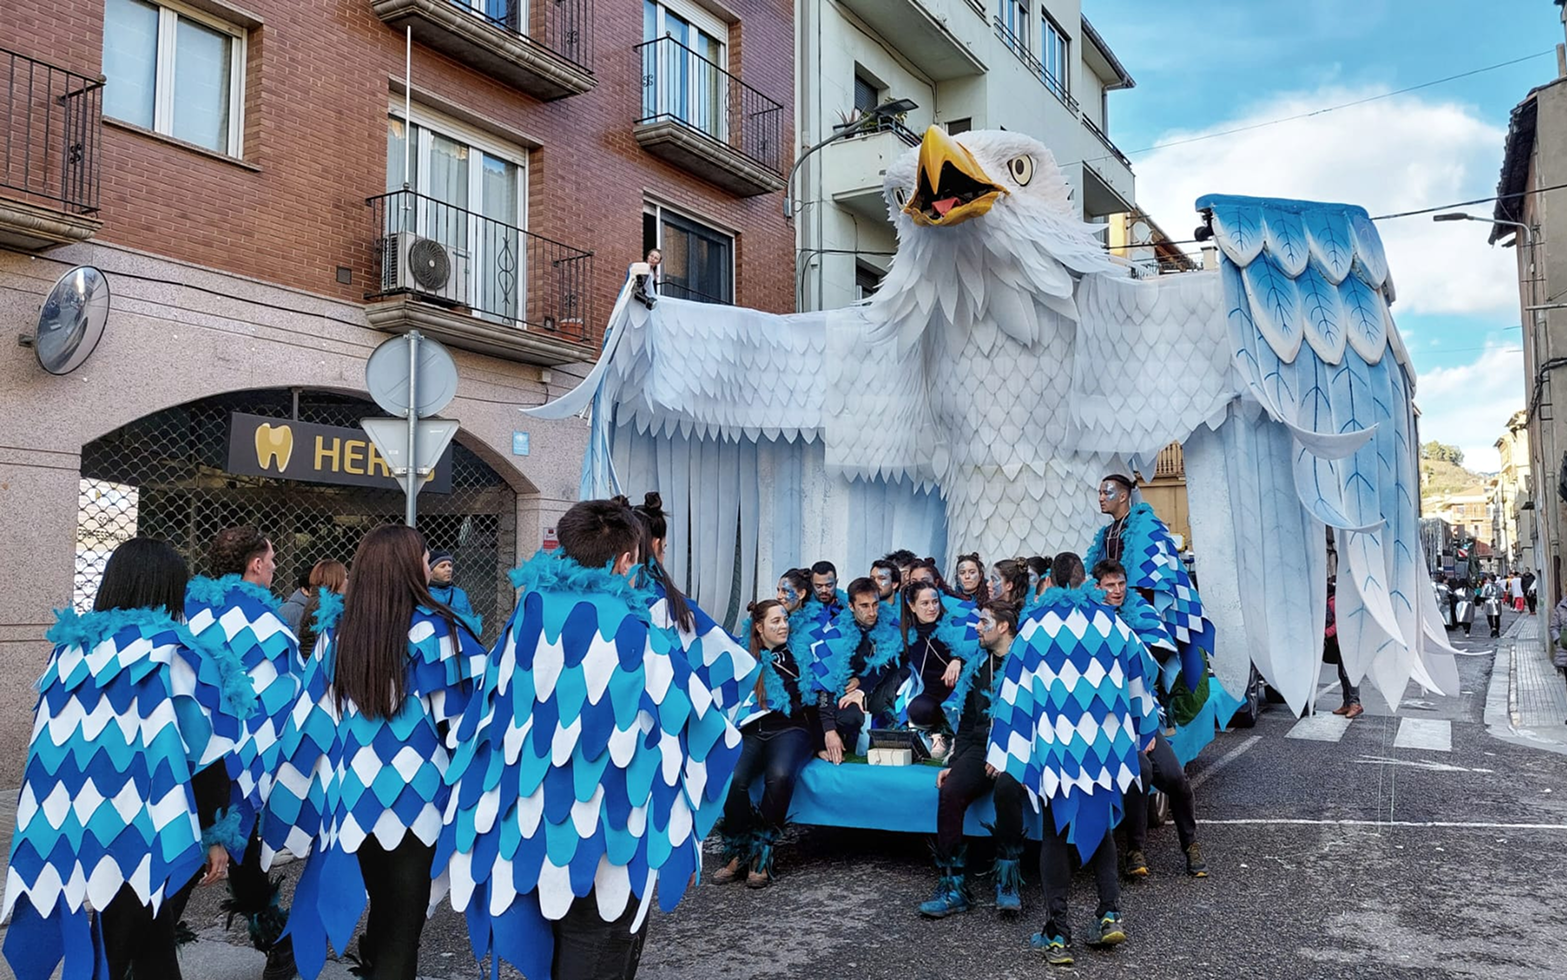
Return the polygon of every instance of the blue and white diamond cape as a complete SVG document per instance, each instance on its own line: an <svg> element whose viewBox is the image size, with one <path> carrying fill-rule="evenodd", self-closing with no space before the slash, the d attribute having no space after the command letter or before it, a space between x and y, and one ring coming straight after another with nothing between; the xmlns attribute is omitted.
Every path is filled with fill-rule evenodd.
<svg viewBox="0 0 1567 980"><path fill-rule="evenodd" d="M860 644L862 633L850 609L843 609L818 635L813 645L813 670L817 673L819 688L835 698L844 696L851 674L853 658ZM879 611L877 623L870 631L872 650L863 668L867 671L896 668L902 656L902 637L896 622L888 621L884 605Z"/></svg>
<svg viewBox="0 0 1567 980"><path fill-rule="evenodd" d="M1123 529L1123 548L1121 560L1126 569L1128 589L1148 589L1154 593L1153 604L1181 656L1182 674L1188 690L1195 691L1208 672L1205 658L1214 656L1215 629L1205 615L1201 598L1193 584L1167 527L1146 503L1138 503L1129 510ZM1091 568L1106 556L1105 540L1109 526L1098 529L1084 559L1085 567Z"/></svg>
<svg viewBox="0 0 1567 980"><path fill-rule="evenodd" d="M1163 690L1169 690L1171 685L1181 674L1182 666L1179 658L1169 655L1176 653L1176 645L1155 608L1136 592L1128 589L1122 603L1116 610L1119 617L1140 640L1143 650L1143 672L1151 688L1156 682ZM1165 657L1165 662L1161 664L1160 657Z"/></svg>
<svg viewBox="0 0 1567 980"><path fill-rule="evenodd" d="M230 761L230 774L235 784L235 803L240 816L240 833L249 836L259 810L267 801L277 763L278 741L298 693L299 652L297 638L278 615L280 604L270 592L233 574L217 579L194 577L187 587L185 610L188 626L195 635L224 644L238 658L248 673L260 705L248 720L247 731Z"/></svg>
<svg viewBox="0 0 1567 980"><path fill-rule="evenodd" d="M686 599L695 623L690 634L680 629L670 615L666 592L662 583L654 579L646 583L650 623L667 632L674 646L683 652L689 667L703 685L711 692L715 704L732 723L738 717L743 705L752 695L759 665L748 649L728 633L691 599Z"/></svg>
<svg viewBox="0 0 1567 980"><path fill-rule="evenodd" d="M456 749L447 778L453 789L434 867L448 871L452 905L467 916L475 957L509 961L532 980L548 979L554 944L549 921L561 919L575 899L593 894L600 914L611 921L636 897L645 909L656 888L662 909L673 910L700 864L700 842L719 815L742 739L666 632L649 624L647 594L607 569L587 569L560 554L540 553L511 575L521 597L487 665L483 683L453 732Z"/></svg>
<svg viewBox="0 0 1567 980"><path fill-rule="evenodd" d="M1143 672L1141 643L1096 590L1051 588L1025 620L1003 666L1003 680L991 709L992 721L986 762L1016 777L1035 800L1047 802L1057 827L1086 861L1123 815L1123 793L1140 779L1139 749L1157 731L1157 706Z"/></svg>
<svg viewBox="0 0 1567 980"><path fill-rule="evenodd" d="M405 700L390 719L366 717L350 700L339 713L331 686L335 668L334 648L342 598L324 598L316 619L319 640L301 679L301 691L280 742L280 763L263 821L264 865L283 849L309 858L297 884L285 934L292 936L295 960L302 977L315 978L324 964L328 942L340 952L346 950L368 898L356 854L369 838L389 852L410 836L429 846L437 842L449 793L444 779L451 756L438 727L455 720L467 705L488 657L486 649L461 620L457 626L427 607L417 606L409 626Z"/></svg>
<svg viewBox="0 0 1567 980"><path fill-rule="evenodd" d="M201 868L206 856L191 781L195 773L228 757L245 737L245 719L255 707L256 696L240 663L227 648L196 636L162 610L132 609L77 614L64 609L46 637L56 645L37 685L40 692L17 811L2 917L12 917L4 951L19 979L44 980L64 958L65 980L100 976L102 945L90 920L89 908L102 910L126 883L154 911Z"/></svg>

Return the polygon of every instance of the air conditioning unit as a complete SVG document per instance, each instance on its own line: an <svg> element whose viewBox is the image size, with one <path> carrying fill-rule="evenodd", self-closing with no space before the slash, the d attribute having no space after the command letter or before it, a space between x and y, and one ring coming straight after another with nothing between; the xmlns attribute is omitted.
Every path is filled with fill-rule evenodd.
<svg viewBox="0 0 1567 980"><path fill-rule="evenodd" d="M466 251L450 247L434 239L422 237L413 232L401 231L380 239L382 293L413 292L423 297L461 306L471 306L473 294Z"/></svg>

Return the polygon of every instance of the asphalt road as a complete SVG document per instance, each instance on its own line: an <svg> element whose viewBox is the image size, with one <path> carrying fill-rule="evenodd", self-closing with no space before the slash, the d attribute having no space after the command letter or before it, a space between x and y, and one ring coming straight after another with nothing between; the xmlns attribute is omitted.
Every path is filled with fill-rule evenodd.
<svg viewBox="0 0 1567 980"><path fill-rule="evenodd" d="M1282 704L1267 710L1254 730L1225 733L1192 764L1209 879L1187 879L1172 827L1150 833L1151 877L1126 886L1121 899L1130 939L1112 953L1078 947L1073 975L1160 978L1559 978L1567 976L1567 757L1493 738L1482 722L1495 642L1478 634L1457 644L1482 654L1460 661L1463 690L1443 699L1415 692L1395 719L1370 706L1334 740L1307 740ZM778 856L780 879L766 891L703 885L671 916L655 916L639 976L645 980L856 978L860 980L1035 977L1052 970L1025 944L1042 919L1037 872L1027 860L1023 917L1005 922L988 906L938 922L921 920L915 909L935 885L926 842L912 836L809 828L794 831ZM426 927L421 974L432 977L475 976L462 920L445 908ZM1434 723L1413 728L1448 736L1449 752L1396 745L1405 718ZM188 918L205 939L219 936L215 889L193 901ZM1086 936L1094 903L1092 881L1080 874L1074 885L1074 927ZM1335 683L1318 704L1323 712L1338 705Z"/></svg>

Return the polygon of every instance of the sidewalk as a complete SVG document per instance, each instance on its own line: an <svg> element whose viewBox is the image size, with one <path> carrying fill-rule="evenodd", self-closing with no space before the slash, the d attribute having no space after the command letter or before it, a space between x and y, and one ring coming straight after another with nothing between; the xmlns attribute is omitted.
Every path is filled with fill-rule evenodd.
<svg viewBox="0 0 1567 980"><path fill-rule="evenodd" d="M1567 754L1567 685L1540 644L1541 616L1524 615L1517 618L1498 643L1485 717L1489 731L1494 736L1536 748Z"/></svg>

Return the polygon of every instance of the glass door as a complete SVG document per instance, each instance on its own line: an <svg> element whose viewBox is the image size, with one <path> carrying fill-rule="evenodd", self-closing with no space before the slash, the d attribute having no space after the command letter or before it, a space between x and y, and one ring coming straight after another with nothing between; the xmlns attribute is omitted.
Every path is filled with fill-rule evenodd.
<svg viewBox="0 0 1567 980"><path fill-rule="evenodd" d="M645 49L643 116L673 118L723 141L727 135L728 78L725 72L725 46L715 25L699 26L695 21L651 0L644 0L643 40L669 39Z"/></svg>

